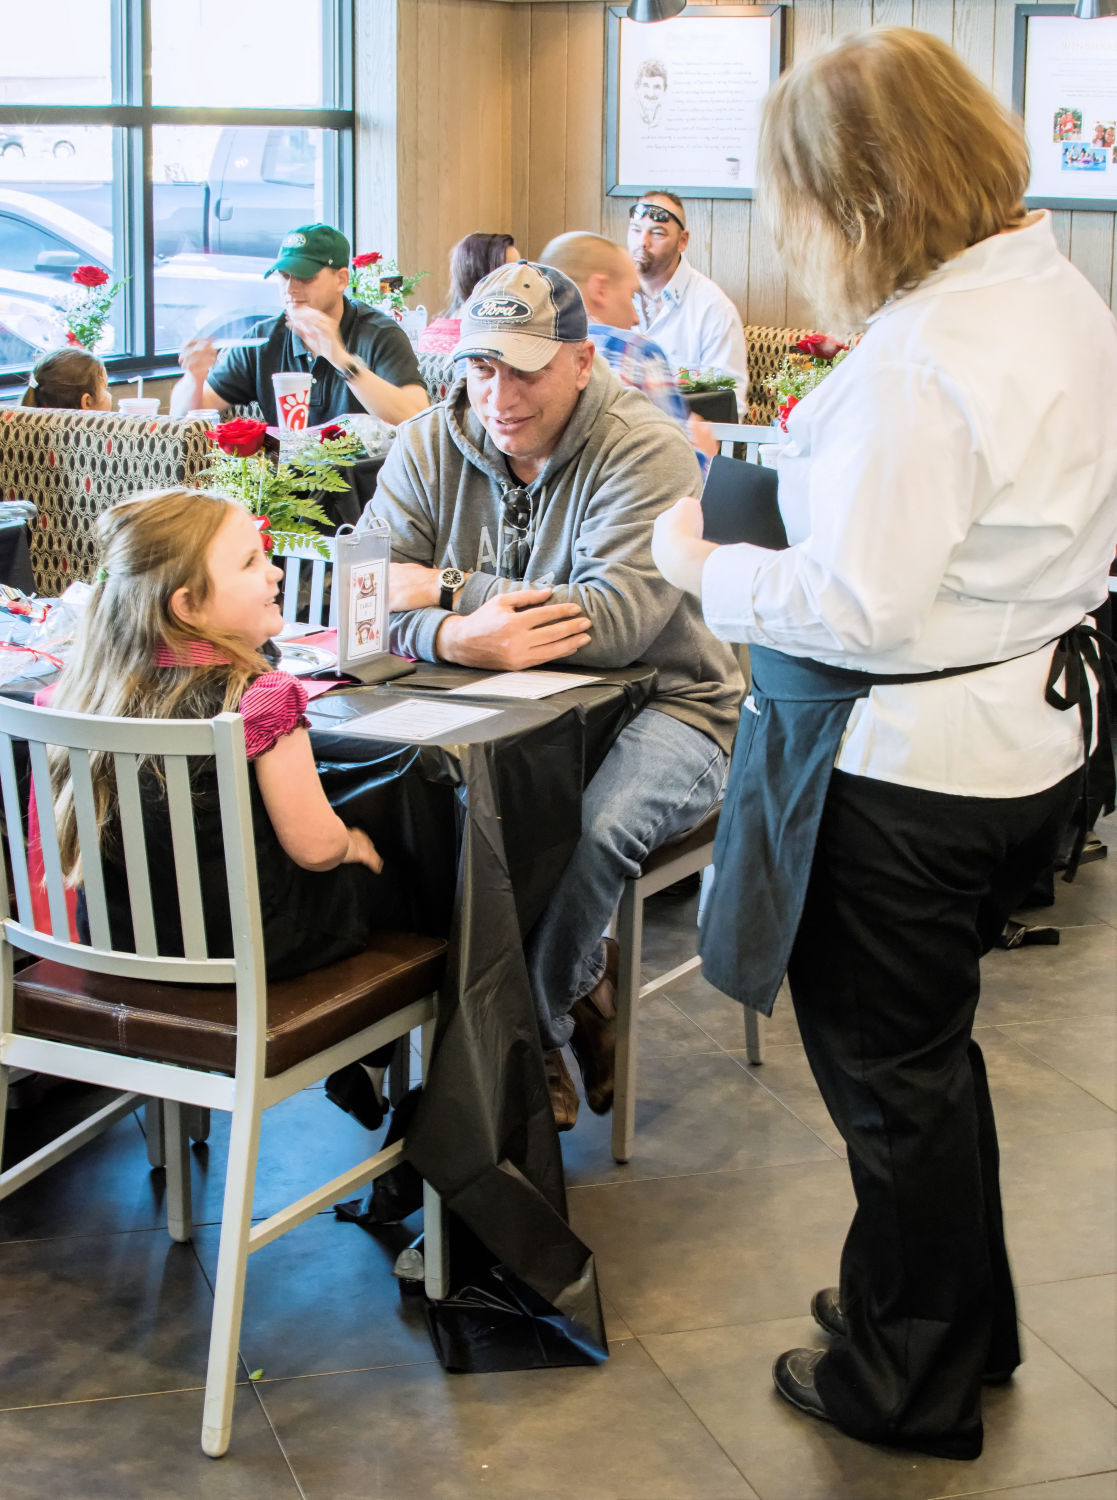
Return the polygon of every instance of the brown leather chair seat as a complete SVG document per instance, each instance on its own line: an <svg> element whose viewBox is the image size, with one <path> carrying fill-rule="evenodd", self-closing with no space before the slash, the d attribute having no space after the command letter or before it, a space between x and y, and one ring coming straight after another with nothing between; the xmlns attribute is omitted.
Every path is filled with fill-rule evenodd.
<svg viewBox="0 0 1117 1500"><path fill-rule="evenodd" d="M19 972L14 983L15 1028L37 1037L228 1074L234 1072L236 1039L236 998L235 987L158 984L89 973L44 959ZM361 954L305 975L269 984L265 1074L272 1077L436 990L441 982L447 945L443 939L385 931Z"/></svg>
<svg viewBox="0 0 1117 1500"><path fill-rule="evenodd" d="M642 867L641 874L645 876L653 873L670 861L697 850L710 842L717 832L720 810L720 803L698 824L678 837L663 844L649 854Z"/></svg>

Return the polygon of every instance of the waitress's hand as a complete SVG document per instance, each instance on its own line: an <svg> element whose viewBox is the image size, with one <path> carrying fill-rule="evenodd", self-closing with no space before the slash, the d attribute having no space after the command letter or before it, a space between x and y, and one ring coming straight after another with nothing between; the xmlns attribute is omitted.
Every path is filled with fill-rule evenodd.
<svg viewBox="0 0 1117 1500"><path fill-rule="evenodd" d="M697 597L701 597L701 583L704 564L717 545L702 538L703 518L700 501L692 497L684 497L657 517L653 527L652 554L656 567L669 583Z"/></svg>

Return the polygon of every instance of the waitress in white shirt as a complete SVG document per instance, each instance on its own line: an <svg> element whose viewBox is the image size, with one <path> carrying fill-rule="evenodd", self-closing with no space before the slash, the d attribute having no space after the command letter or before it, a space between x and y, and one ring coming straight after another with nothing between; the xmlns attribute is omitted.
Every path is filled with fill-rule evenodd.
<svg viewBox="0 0 1117 1500"><path fill-rule="evenodd" d="M779 465L779 502L790 544L784 552L703 542L698 502L683 499L657 522L653 556L667 580L701 596L706 620L721 638L751 643L754 679L736 748L715 859L717 879L702 934L706 977L747 1004L768 1012L786 966L803 1042L824 1099L846 1142L857 1203L835 1287L815 1294L811 1312L832 1337L827 1349L785 1352L772 1371L781 1396L856 1437L962 1459L982 1451L981 1384L1009 1379L1020 1359L1013 1288L1001 1222L996 1133L982 1057L971 1033L979 992L979 958L1057 845L1078 800L1086 741L1096 740L1098 642L1079 622L1103 599L1117 532L1117 324L1090 285L1057 251L1048 215L1024 210L1029 158L1017 123L941 41L910 29L885 29L850 39L792 69L769 96L761 139L759 197L785 257L829 330L868 329L847 360L793 411Z"/></svg>

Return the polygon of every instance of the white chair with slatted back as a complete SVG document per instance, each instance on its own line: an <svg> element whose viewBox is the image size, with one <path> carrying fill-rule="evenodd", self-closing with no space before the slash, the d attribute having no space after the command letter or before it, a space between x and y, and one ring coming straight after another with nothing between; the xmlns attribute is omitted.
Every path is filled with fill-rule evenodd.
<svg viewBox="0 0 1117 1500"><path fill-rule="evenodd" d="M243 720L233 713L207 721L139 721L66 713L0 700L0 781L17 915L11 916L7 877L0 861L0 1149L9 1076L17 1067L122 1090L122 1096L0 1176L1 1200L149 1098L165 1100L168 1224L173 1240L191 1235L189 1157L182 1116L184 1106L223 1109L232 1113L202 1433L203 1450L218 1457L229 1444L247 1256L401 1161L403 1143L394 1143L253 1226L252 1209L261 1118L265 1110L377 1048L422 1026L424 1071L429 1057L446 944L437 939L402 933L379 933L366 952L293 980L267 984ZM190 763L194 757L210 758L216 769L234 951L232 958L208 956L194 824ZM141 804L140 766L150 756L165 777L182 937L179 957L159 952ZM94 804L90 755L108 752L114 765L135 952L113 948ZM71 940L55 827L46 746L66 746L71 768L91 944ZM35 789L52 931L35 929L18 773L25 751ZM429 1296L444 1296L446 1275L439 1201L427 1188L425 1278ZM14 973L13 950L33 955L39 960Z"/></svg>
<svg viewBox="0 0 1117 1500"><path fill-rule="evenodd" d="M738 445L745 445L747 462L759 462L758 445L777 441L777 432L772 426L752 426L744 424L710 423L709 430L715 441L719 443L721 455L734 457L734 448Z"/></svg>
<svg viewBox="0 0 1117 1500"><path fill-rule="evenodd" d="M315 547L307 543L282 545L273 553L273 562L284 569L282 588L282 612L287 634L295 633L289 627L302 624L307 631L329 628L330 592L327 586L327 569L332 566L333 546L332 539L325 538L331 555L325 556ZM309 591L303 588L305 564L309 564Z"/></svg>

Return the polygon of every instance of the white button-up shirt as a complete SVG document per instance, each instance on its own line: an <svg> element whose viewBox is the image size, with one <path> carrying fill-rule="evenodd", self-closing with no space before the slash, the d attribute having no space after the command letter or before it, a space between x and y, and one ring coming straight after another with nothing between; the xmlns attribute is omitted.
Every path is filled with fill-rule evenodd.
<svg viewBox="0 0 1117 1500"><path fill-rule="evenodd" d="M683 256L672 278L656 298L648 298L638 291L635 300L639 328L659 344L676 370L683 368L706 371L714 369L735 376L737 408L742 421L747 419L747 352L742 320L734 304L713 281L692 267Z"/></svg>
<svg viewBox="0 0 1117 1500"><path fill-rule="evenodd" d="M1021 230L988 238L953 259L878 314L854 352L790 414L787 443L778 456L779 502L791 546L779 554L746 545L724 546L707 561L703 576L704 615L716 634L875 673L905 673L993 661L985 671L925 683L879 686L855 703L836 764L843 771L947 793L995 797L1032 794L1056 783L1082 763L1081 727L1077 711L1060 712L1043 701L1052 641L1104 600L1117 532L1117 323L1085 278L1058 252L1047 213Z"/></svg>

